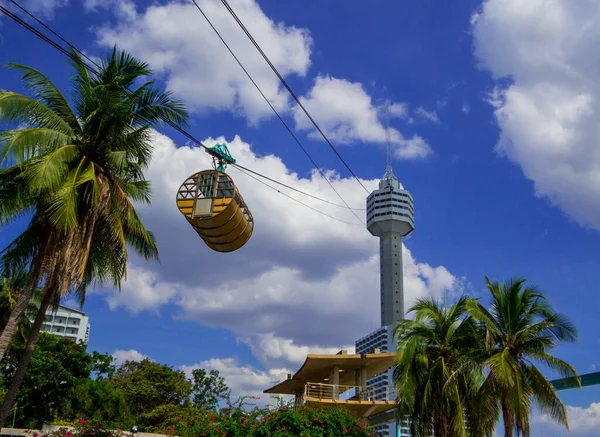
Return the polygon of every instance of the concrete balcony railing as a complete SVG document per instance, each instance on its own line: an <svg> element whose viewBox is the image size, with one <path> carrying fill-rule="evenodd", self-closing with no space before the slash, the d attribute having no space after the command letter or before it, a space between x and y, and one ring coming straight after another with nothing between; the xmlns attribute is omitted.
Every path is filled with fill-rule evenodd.
<svg viewBox="0 0 600 437"><path fill-rule="evenodd" d="M371 402L381 401L385 402L389 401L389 391L388 387L335 385L331 384L317 383L308 383L305 385L304 400L327 401L331 400L338 401Z"/></svg>

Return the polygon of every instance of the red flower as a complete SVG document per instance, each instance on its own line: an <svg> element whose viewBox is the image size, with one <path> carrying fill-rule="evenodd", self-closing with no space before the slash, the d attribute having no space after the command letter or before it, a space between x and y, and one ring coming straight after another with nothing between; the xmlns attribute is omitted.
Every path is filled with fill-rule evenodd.
<svg viewBox="0 0 600 437"><path fill-rule="evenodd" d="M87 424L88 422L88 420L84 419L79 419L78 423L81 424Z"/></svg>

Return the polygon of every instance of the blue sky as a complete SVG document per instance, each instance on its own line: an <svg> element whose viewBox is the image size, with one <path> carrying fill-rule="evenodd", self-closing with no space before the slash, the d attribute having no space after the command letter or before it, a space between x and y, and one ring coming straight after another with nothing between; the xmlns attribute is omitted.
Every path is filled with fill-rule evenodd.
<svg viewBox="0 0 600 437"><path fill-rule="evenodd" d="M600 303L596 290L600 237L600 165L597 99L600 95L600 58L595 49L600 8L595 1L498 0L450 2L365 1L297 2L230 0L234 8L364 184L373 190L385 167L384 131L380 108L388 100L394 109L391 120L395 174L415 198L416 230L405 243L405 288L408 302L419 296L466 292L483 297L484 274L496 280L522 275L545 291L554 305L578 324L580 343L560 347L556 354L569 360L583 374L600 366L596 313ZM231 173L256 217L256 233L241 251L225 256L208 250L175 209L173 198L180 183L192 173L210 165L206 153L186 147L184 137L165 129L155 136L155 158L147 174L154 186L154 206L140 210L158 239L161 263L146 264L134 258L121 296L108 289L91 291L84 307L92 322L90 347L122 358L146 356L176 367L199 365L219 369L239 393L260 392L287 369L296 369L308 351L336 351L378 326L378 277L377 242L363 227L347 225L324 217L260 185L232 169ZM152 65L160 82L186 101L193 115L190 133L210 144L223 137L240 163L327 199L339 201L272 113L193 6L184 2L30 0L25 4L85 53L100 57L115 43ZM202 0L200 4L323 170L331 170L335 186L351 205L364 209L366 193L317 136L218 1ZM0 63L19 62L40 69L66 91L71 70L62 55L4 17L0 21ZM570 435L587 436L600 417L597 388L563 395L569 405L588 409L573 410L572 417L588 417ZM341 219L358 223L352 213L289 193L294 197ZM19 75L4 67L0 69L0 87L20 91ZM19 223L0 232L0 248L18 232ZM547 425L540 417L539 432Z"/></svg>

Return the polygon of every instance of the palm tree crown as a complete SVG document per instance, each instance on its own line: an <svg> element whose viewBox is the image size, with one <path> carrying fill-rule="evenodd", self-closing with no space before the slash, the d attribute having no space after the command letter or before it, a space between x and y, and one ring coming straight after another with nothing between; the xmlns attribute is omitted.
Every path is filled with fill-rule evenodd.
<svg viewBox="0 0 600 437"><path fill-rule="evenodd" d="M0 162L15 162L1 173L7 190L4 197L12 198L0 211L0 222L10 220L24 212L36 211L28 229L4 251L4 261L29 260L42 253L46 254L44 262L33 263L32 267L61 290L67 290L72 285L83 292L92 279L103 281L111 278L116 287L126 272L127 251L126 242L148 259L157 256L153 236L145 229L131 201L149 202L149 185L142 173L151 158L151 127L163 117L180 124L184 122L187 114L180 103L154 87L152 82L143 83L129 96L123 91L140 77L150 74L148 66L123 53L114 52L103 64L98 77L90 77L87 70L79 63L72 63L77 73L73 81L74 112L55 85L37 70L21 65L11 65L22 71L25 84L33 98L6 91L0 92L0 114L5 122L18 122L26 127L0 132ZM112 259L105 259L102 253L113 253ZM68 250L55 250L59 246L67 246Z"/></svg>
<svg viewBox="0 0 600 437"><path fill-rule="evenodd" d="M398 410L399 420L408 417L410 422L411 435L415 437L430 436L432 432L437 437L457 437L467 436L465 410L469 402L470 393L476 391L476 386L481 382L481 373L476 366L472 366L471 353L478 350L478 337L475 324L466 311L470 298L462 297L448 309L443 308L439 303L431 299L421 299L409 310L415 314L414 320L403 320L399 321L394 334L398 344L398 356L394 374L395 389L398 396Z"/></svg>
<svg viewBox="0 0 600 437"><path fill-rule="evenodd" d="M533 399L544 413L548 413L558 422L568 427L566 409L558 397L553 386L536 365L543 365L565 377L577 376L575 369L567 363L551 354L558 342L566 341L571 342L577 340L577 331L573 324L566 318L553 310L542 293L534 287L524 285L525 279L517 279L502 283L493 283L486 277L487 287L491 294L491 305L489 309L478 302L470 302L469 311L473 317L483 324L486 334L486 348L484 364L489 373L486 382L488 388L498 394L498 398L502 411L506 437L511 437L514 433L526 437L530 435L529 417L531 410L531 403Z"/></svg>

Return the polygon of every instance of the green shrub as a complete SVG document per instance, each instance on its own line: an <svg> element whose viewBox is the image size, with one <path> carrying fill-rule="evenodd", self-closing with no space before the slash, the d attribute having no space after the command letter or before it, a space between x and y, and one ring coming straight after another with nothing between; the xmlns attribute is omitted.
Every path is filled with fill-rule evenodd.
<svg viewBox="0 0 600 437"><path fill-rule="evenodd" d="M342 436L353 437L368 437L373 435L365 422L351 415L343 408L316 409L307 407L296 409L285 406L279 409L271 411L258 409L248 412L237 410L231 411L227 414L209 413L203 416L203 421L190 426L182 419L180 423L169 430L169 434L181 437L338 437Z"/></svg>
<svg viewBox="0 0 600 437"><path fill-rule="evenodd" d="M254 408L250 410L242 403L216 412L189 407L163 406L144 416L140 432L160 432L179 437L369 437L373 435L364 420L355 417L341 407L321 408L302 407L297 409L287 406L272 410ZM64 428L39 436L35 434L31 437L126 437L122 430L108 430L102 423L80 420L73 429Z"/></svg>

